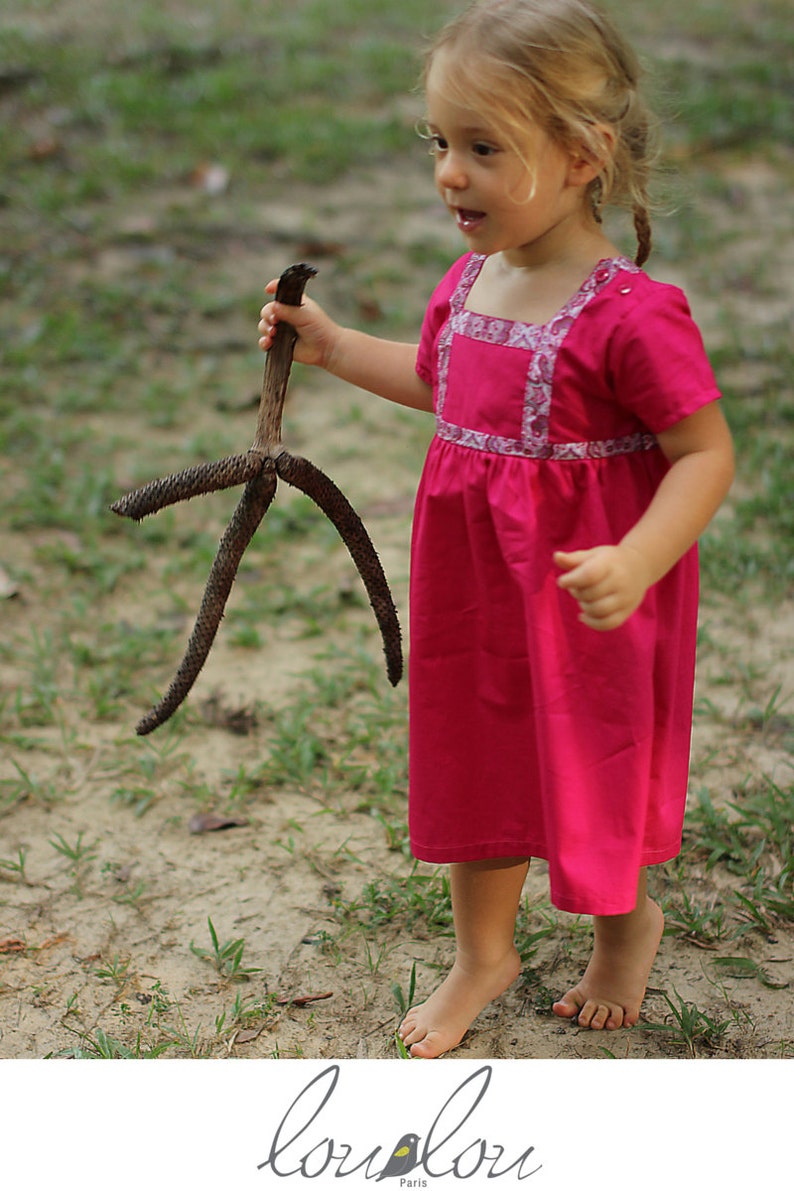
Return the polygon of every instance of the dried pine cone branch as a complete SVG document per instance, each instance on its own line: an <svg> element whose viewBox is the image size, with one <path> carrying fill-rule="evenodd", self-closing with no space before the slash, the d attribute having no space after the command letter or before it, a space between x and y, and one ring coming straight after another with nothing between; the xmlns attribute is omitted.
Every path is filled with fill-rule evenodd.
<svg viewBox="0 0 794 1191"><path fill-rule="evenodd" d="M361 519L339 488L319 469L304 458L293 456L285 451L276 458L275 463L278 476L310 497L333 523L346 545L363 581L382 636L388 677L392 685L397 685L402 675L402 655L400 626L386 577L374 547Z"/></svg>
<svg viewBox="0 0 794 1191"><path fill-rule="evenodd" d="M275 494L277 482L275 468L271 460L260 461L260 473L247 483L242 497L221 540L210 572L197 618L182 661L163 699L137 724L137 735L146 735L167 720L181 704L194 684L214 641L242 557L264 516Z"/></svg>
<svg viewBox="0 0 794 1191"><path fill-rule="evenodd" d="M111 506L114 512L137 521L167 506L200 495L246 483L245 491L220 542L208 579L197 619L183 658L164 698L136 725L137 734L146 735L168 719L189 693L213 644L241 559L274 497L278 476L307 494L332 521L347 546L361 576L382 635L389 680L395 686L402 674L401 636L397 614L383 569L361 519L335 484L308 460L290 455L281 445L282 414L297 333L289 324L280 323L266 362L255 439L249 452L202 464L152 482L122 497ZM290 266L280 277L276 300L299 306L307 280L317 272L312 266L302 264Z"/></svg>
<svg viewBox="0 0 794 1191"><path fill-rule="evenodd" d="M262 457L249 450L247 454L230 456L214 462L200 464L149 483L127 494L111 505L111 510L119 515L128 517L136 522L172 504L201 495L230 488L246 482L258 473L262 465Z"/></svg>

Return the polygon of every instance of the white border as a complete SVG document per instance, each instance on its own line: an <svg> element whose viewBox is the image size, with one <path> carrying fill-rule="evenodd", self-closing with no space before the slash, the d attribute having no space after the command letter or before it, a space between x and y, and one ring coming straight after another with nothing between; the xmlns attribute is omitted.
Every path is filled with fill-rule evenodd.
<svg viewBox="0 0 794 1191"><path fill-rule="evenodd" d="M0 1064L4 1186L34 1189L72 1184L84 1191L236 1188L362 1187L377 1182L377 1162L369 1176L333 1177L331 1170L310 1179L300 1175L278 1178L257 1166L267 1159L273 1137L291 1105L312 1080L336 1066L339 1078L333 1095L302 1137L307 1149L329 1137L362 1155L380 1144L384 1156L404 1132L427 1130L456 1089L485 1067L491 1072L487 1093L454 1138L459 1150L478 1139L516 1154L533 1144L541 1170L520 1182L513 1177L426 1178L420 1168L409 1182L384 1178L386 1191L403 1186L500 1188L528 1185L532 1191L634 1191L684 1191L701 1186L720 1191L792 1185L791 1132L794 1068L790 1061L677 1060L399 1061L328 1061L6 1061Z"/></svg>

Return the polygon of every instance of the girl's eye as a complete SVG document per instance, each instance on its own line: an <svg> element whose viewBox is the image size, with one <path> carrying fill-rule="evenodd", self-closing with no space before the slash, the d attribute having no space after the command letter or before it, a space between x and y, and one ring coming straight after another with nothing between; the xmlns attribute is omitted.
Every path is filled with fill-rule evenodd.
<svg viewBox="0 0 794 1191"><path fill-rule="evenodd" d="M439 132L435 131L423 121L417 125L416 130L421 139L426 141L430 155L436 157L449 151L450 145L449 140ZM483 141L475 141L470 143L468 151L477 157L487 158L501 152L495 144Z"/></svg>

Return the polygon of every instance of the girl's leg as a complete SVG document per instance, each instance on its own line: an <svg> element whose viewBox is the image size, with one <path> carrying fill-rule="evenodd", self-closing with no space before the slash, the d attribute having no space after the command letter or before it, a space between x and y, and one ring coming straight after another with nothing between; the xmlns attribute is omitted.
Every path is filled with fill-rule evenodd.
<svg viewBox="0 0 794 1191"><path fill-rule="evenodd" d="M499 859L453 864L450 868L450 881L456 940L456 957L449 975L427 1001L411 1009L399 1029L400 1036L413 1057L435 1058L456 1046L481 1010L509 987L519 974L520 961L514 942L516 917L529 863L526 859Z"/></svg>
<svg viewBox="0 0 794 1191"><path fill-rule="evenodd" d="M642 869L639 876L637 902L634 910L626 915L594 916L594 951L582 980L553 1005L553 1010L558 1016L570 1018L577 1017L580 1025L598 1030L634 1025L638 1020L647 984L663 931L664 921L661 908L647 896L647 870Z"/></svg>

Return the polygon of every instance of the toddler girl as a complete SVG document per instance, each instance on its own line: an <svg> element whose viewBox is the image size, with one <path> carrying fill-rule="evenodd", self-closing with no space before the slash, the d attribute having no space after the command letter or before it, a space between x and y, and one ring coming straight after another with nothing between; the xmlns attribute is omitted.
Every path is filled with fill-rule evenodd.
<svg viewBox="0 0 794 1191"><path fill-rule="evenodd" d="M646 891L646 867L675 857L680 847L690 743L698 584L695 542L731 486L734 458L714 379L682 292L649 279L640 267L650 251L648 115L637 93L637 60L603 15L586 0L480 0L440 33L425 63L426 134L435 160L435 183L469 250L448 272L431 298L418 347L374 338L336 324L310 298L298 309L271 302L263 308L260 345L267 351L279 319L298 329L296 357L392 401L435 413L436 428L418 492L413 529L410 604L410 832L413 854L425 862L449 864L456 937L455 965L429 1000L410 1010L398 1031L413 1057L436 1057L457 1045L478 1013L516 979L515 919L530 857L548 860L552 903L566 911L594 915L594 951L581 981L554 1004L554 1013L597 1031L636 1023L663 928L662 912ZM639 247L634 263L620 254L601 228L600 207L610 201L632 209Z"/></svg>

